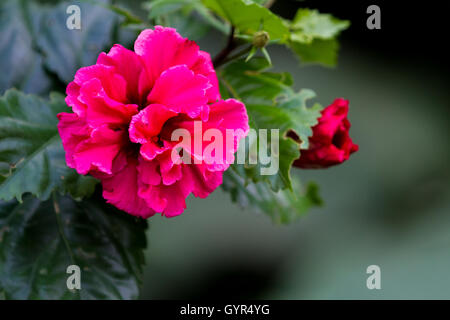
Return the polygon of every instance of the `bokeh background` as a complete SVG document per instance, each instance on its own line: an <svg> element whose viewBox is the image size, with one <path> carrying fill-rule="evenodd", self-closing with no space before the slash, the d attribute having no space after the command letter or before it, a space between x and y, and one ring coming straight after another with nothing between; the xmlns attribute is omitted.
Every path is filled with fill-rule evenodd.
<svg viewBox="0 0 450 320"><path fill-rule="evenodd" d="M351 136L361 149L342 165L324 170L295 170L303 181L318 181L325 206L311 211L290 226L274 225L268 217L245 210L230 202L229 195L219 189L206 199L189 198L186 213L174 219L152 217L148 234L147 262L142 295L142 299L227 298L305 299L450 299L450 233L449 104L448 59L444 44L449 27L445 22L450 12L448 5L433 0L420 8L411 2L363 1L300 1L278 0L273 7L274 11L286 17L292 17L298 7L310 7L351 21L352 25L341 37L341 48L338 66L332 69L316 66L301 65L289 51L277 47L269 48L276 70L293 72L296 88L312 88L318 95L318 101L327 106L336 96L350 99ZM379 4L382 15L382 30L366 29L366 7L371 4ZM366 267L373 264L381 267L381 290L368 290L366 286ZM212 32L198 42L203 49L215 53L225 41L219 34Z"/></svg>

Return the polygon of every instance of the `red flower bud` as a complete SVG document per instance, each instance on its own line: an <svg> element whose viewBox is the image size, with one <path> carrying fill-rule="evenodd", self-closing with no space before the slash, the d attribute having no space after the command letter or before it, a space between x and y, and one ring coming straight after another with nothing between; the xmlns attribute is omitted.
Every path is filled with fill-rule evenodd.
<svg viewBox="0 0 450 320"><path fill-rule="evenodd" d="M313 169L314 168L324 168L338 164L348 160L351 154L359 149L358 145L354 144L349 135L349 131L351 124L347 118L348 110L348 100L338 98L329 106L322 110L322 115L319 119L319 123L313 127L313 136L309 138L309 148L306 150L301 150L301 157L295 161L293 165L297 167ZM289 135L294 138L293 133Z"/></svg>

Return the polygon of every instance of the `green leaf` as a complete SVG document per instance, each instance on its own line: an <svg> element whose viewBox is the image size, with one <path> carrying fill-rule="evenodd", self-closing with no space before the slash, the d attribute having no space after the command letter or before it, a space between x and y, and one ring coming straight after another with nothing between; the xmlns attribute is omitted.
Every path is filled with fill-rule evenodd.
<svg viewBox="0 0 450 320"><path fill-rule="evenodd" d="M164 16L164 20L162 17L162 13L156 16L160 18L159 20L163 21L165 26L168 26L176 29L182 36L192 40L199 40L209 31L210 27L209 19L208 21L201 15L195 13L199 13L195 10L203 6L200 1L195 1L191 2L187 1L169 1L171 2L163 1L158 3L152 2L150 4L161 4L153 9L150 9L150 15L155 12L163 11L164 12L168 11ZM172 3L180 5L173 7L168 5Z"/></svg>
<svg viewBox="0 0 450 320"><path fill-rule="evenodd" d="M251 35L260 30L268 32L271 39L282 41L287 40L289 36L289 30L283 20L266 8L255 2L247 0L202 0L205 6L230 23L242 33Z"/></svg>
<svg viewBox="0 0 450 320"><path fill-rule="evenodd" d="M249 160L255 154L259 154L259 139L246 138L246 164L234 164L233 168L244 178L245 183L265 181L269 184L273 191L277 191L281 189L292 189L290 171L292 164L300 155L300 149L308 149L308 137L312 135L311 127L316 124L322 107L317 103L311 107L307 106L307 101L316 95L310 90L303 90L297 93L292 88L293 81L289 73L274 73L263 71L269 64L264 58L256 58L246 63L242 60L237 61L227 65L219 75L222 86L231 96L240 99L245 103L251 128L256 130L267 129L268 151L272 150L272 136L271 129L279 130L278 149L274 148L274 152L268 152L273 162L278 160L279 166L278 171L271 175L263 174L261 169L270 167L271 163L263 164L260 160L255 164ZM297 141L287 136L288 131L294 131L301 141Z"/></svg>
<svg viewBox="0 0 450 320"><path fill-rule="evenodd" d="M227 65L224 69L219 72L219 76L223 86L230 89L235 97L247 103L256 104L261 104L276 105L276 98L282 95L288 96L294 93L291 87L293 83L292 75L287 72L278 73L263 71L269 67L269 63L264 58L254 58L250 61L238 60Z"/></svg>
<svg viewBox="0 0 450 320"><path fill-rule="evenodd" d="M336 39L340 32L348 28L350 24L349 21L338 19L329 14L320 14L317 10L303 9L299 9L293 21L288 24L291 31L290 38L288 45L298 56L303 63L318 63L327 66L332 66L336 65L339 45Z"/></svg>
<svg viewBox="0 0 450 320"><path fill-rule="evenodd" d="M279 73L275 73L264 71L270 64L263 58L255 58L246 63L244 60L239 60L228 65L225 68L219 75L224 87L230 89L232 95L246 103L247 111L251 113L250 118L253 123L259 128L279 128L282 135L291 130L295 131L301 140L301 149L308 149L308 137L312 135L311 127L315 125L320 114L322 107L317 103L310 107L306 103L315 97L315 93L312 90L304 89L299 92L295 92L292 87L293 83L292 77L288 72Z"/></svg>
<svg viewBox="0 0 450 320"><path fill-rule="evenodd" d="M64 193L69 193L76 198L87 196L93 192L96 182L92 177L78 175L75 171L66 166L65 155L57 128L57 113L68 110L62 95L58 94L51 94L50 102L33 95L26 95L14 89L6 91L4 96L0 98L0 165L0 199L7 200L17 198L20 202L23 194L29 192L42 199L47 199L52 191L56 189Z"/></svg>
<svg viewBox="0 0 450 320"><path fill-rule="evenodd" d="M104 203L103 199L99 200L91 199L77 202L69 197L61 197L55 194L53 198L43 202L29 195L25 196L22 204L14 200L7 202L0 202L0 292L3 291L6 299L134 299L138 297L144 259L143 250L146 246L145 232L146 222L119 211L113 207ZM67 279L70 275L65 271L69 265L78 265L81 270L81 290L68 290L66 284Z"/></svg>
<svg viewBox="0 0 450 320"><path fill-rule="evenodd" d="M124 27L130 25L145 25L144 21L141 20L141 18L135 15L130 11L127 9L120 6L106 3L104 4L101 2L96 3L103 6L103 7L108 9L114 12L123 18L121 22L121 26Z"/></svg>
<svg viewBox="0 0 450 320"><path fill-rule="evenodd" d="M256 183L246 184L243 178L233 170L227 170L224 174L224 180L222 187L225 191L229 192L233 201L237 202L244 208L249 207L259 213L263 213L269 215L274 223L281 224L289 224L307 212L310 208L322 205L322 201L318 194L318 186L310 182L306 187L302 187L296 178L293 181L293 190L281 190L275 193L267 184L260 182Z"/></svg>
<svg viewBox="0 0 450 320"><path fill-rule="evenodd" d="M45 94L59 80L66 83L72 80L77 69L83 66L94 64L100 51L112 44L114 29L118 21L117 14L99 5L108 3L108 1L101 1L96 5L88 3L77 3L81 10L81 30L69 30L66 25L67 15L66 8L73 3L69 1L60 2L57 4L38 1L20 0L1 0L0 5L0 29L2 33L0 40L0 69L2 73L0 80L0 94L3 94L5 90L14 87L28 93Z"/></svg>
<svg viewBox="0 0 450 320"><path fill-rule="evenodd" d="M331 67L336 65L339 46L338 42L334 39L328 40L314 39L311 43L291 42L290 46L292 49L298 56L303 63L316 63Z"/></svg>
<svg viewBox="0 0 450 320"><path fill-rule="evenodd" d="M290 25L292 31L291 38L292 41L307 43L311 42L315 39L321 39L325 40L329 39L333 39L342 31L348 28L350 24L349 21L338 19L329 14L320 14L317 10L303 9L299 9L297 12L295 17Z"/></svg>
<svg viewBox="0 0 450 320"><path fill-rule="evenodd" d="M35 50L34 45L34 32L37 28L40 16L39 12L29 13L28 5L25 1L11 0L2 0L0 3L0 28L1 32L0 43L0 69L2 74L0 78L0 94L3 94L8 88L15 87L26 92L32 93L41 94L49 90L52 82L45 72L43 64L43 59L40 53Z"/></svg>
<svg viewBox="0 0 450 320"><path fill-rule="evenodd" d="M153 0L153 1L145 3L144 6L149 12L148 17L157 24L175 28L183 36L193 40L197 40L203 37L208 32L210 25L223 33L227 33L228 29L226 25L212 14L203 4L200 0Z"/></svg>
<svg viewBox="0 0 450 320"><path fill-rule="evenodd" d="M99 53L105 48L112 45L113 29L118 20L115 13L99 5L94 5L87 3L79 3L82 14L81 25L81 30L69 30L66 25L67 16L66 9L72 2L63 2L58 5L53 7L42 7L41 19L38 31L37 44L40 49L45 53L45 64L47 68L56 73L61 80L66 83L72 81L75 73L80 67L95 64Z"/></svg>
<svg viewBox="0 0 450 320"><path fill-rule="evenodd" d="M149 12L148 19L153 19L159 16L163 15L172 14L182 9L190 8L191 9L201 2L198 0L154 0L147 3L146 7Z"/></svg>

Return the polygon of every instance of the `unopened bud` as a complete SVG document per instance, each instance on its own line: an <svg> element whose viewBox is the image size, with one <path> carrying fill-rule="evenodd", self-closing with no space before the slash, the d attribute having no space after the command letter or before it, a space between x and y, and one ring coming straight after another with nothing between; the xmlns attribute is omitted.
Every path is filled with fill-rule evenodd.
<svg viewBox="0 0 450 320"><path fill-rule="evenodd" d="M268 43L270 39L269 34L265 31L259 31L254 34L252 43L253 45L254 46L258 48L264 48Z"/></svg>

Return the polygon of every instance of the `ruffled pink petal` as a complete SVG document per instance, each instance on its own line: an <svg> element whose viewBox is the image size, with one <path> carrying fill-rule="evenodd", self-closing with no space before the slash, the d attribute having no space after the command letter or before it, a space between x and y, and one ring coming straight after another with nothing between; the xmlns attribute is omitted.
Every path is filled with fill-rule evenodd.
<svg viewBox="0 0 450 320"><path fill-rule="evenodd" d="M180 65L178 66L172 67L162 73L160 77L156 81L152 90L149 95L148 99L149 103L155 103L164 105L171 110L177 113L184 113L188 115L192 118L198 117L202 112L204 107L208 101L206 94L206 90L212 86L204 75L197 75L192 71L188 69L186 65Z"/></svg>
<svg viewBox="0 0 450 320"><path fill-rule="evenodd" d="M249 131L248 118L245 106L242 102L234 99L230 99L226 100L222 100L212 105L211 106L208 121L205 123L204 128L205 132L209 129L213 128L218 130L222 133L223 139L223 149L221 153L223 158L216 161L210 162L208 164L209 169L213 171L222 171L227 169L230 164L234 162L234 154L237 150L241 139L246 137Z"/></svg>
<svg viewBox="0 0 450 320"><path fill-rule="evenodd" d="M213 103L220 99L219 85L216 73L213 66L211 58L209 53L203 51L199 51L199 58L194 65L191 66L191 70L195 72L196 74L200 74L205 76L210 80L211 87L207 89L206 95L207 95L209 103Z"/></svg>
<svg viewBox="0 0 450 320"><path fill-rule="evenodd" d="M166 185L152 186L145 191L140 193L140 195L145 197L149 205L162 215L170 218L179 215L183 212L186 207L185 198L190 194L192 187L192 182L184 179L170 185Z"/></svg>
<svg viewBox="0 0 450 320"><path fill-rule="evenodd" d="M173 66L184 64L189 67L195 64L199 58L199 46L194 42L182 37L172 28L167 28L160 26L155 26L154 30L148 29L142 31L135 42L134 47L134 51L141 57L146 69L149 78L149 82L153 85L162 72Z"/></svg>
<svg viewBox="0 0 450 320"><path fill-rule="evenodd" d="M129 129L130 139L132 142L144 144L150 141L161 132L162 127L167 120L177 115L177 113L169 109L164 105L155 104L151 104L132 117Z"/></svg>
<svg viewBox="0 0 450 320"><path fill-rule="evenodd" d="M191 182L186 180L181 180L169 186L164 185L159 187L160 197L166 199L167 203L166 207L161 214L169 218L177 216L183 213L186 208L186 202L185 200L190 193L191 192L190 188Z"/></svg>
<svg viewBox="0 0 450 320"><path fill-rule="evenodd" d="M166 199L161 197L160 195L159 186L148 185L144 184L141 183L138 192L139 197L144 200L148 207L149 207L153 210L158 213L162 213L167 205L167 201Z"/></svg>
<svg viewBox="0 0 450 320"><path fill-rule="evenodd" d="M172 150L169 150L158 156L158 161L160 165L160 169L163 185L170 185L174 183L182 178L182 172L181 163L180 159L177 153L175 153L177 156L173 160Z"/></svg>
<svg viewBox="0 0 450 320"><path fill-rule="evenodd" d="M148 142L143 144L140 149L140 155L144 157L145 159L149 161L153 160L156 156L170 149L170 144L165 141L164 141L162 146L161 146L155 142L151 141Z"/></svg>
<svg viewBox="0 0 450 320"><path fill-rule="evenodd" d="M114 67L116 72L123 77L126 82L126 96L128 101L139 102L141 101L141 97L139 89L139 81L142 72L145 72L139 56L132 51L125 48L119 44L115 44L111 49L108 54L102 52L97 59L97 64L100 64Z"/></svg>
<svg viewBox="0 0 450 320"><path fill-rule="evenodd" d="M114 70L116 68L100 64L84 67L78 70L75 75L74 82L81 87L87 82L93 79L98 79L104 91L108 96L110 98L119 102L127 103L127 96L126 91L127 85L125 79Z"/></svg>
<svg viewBox="0 0 450 320"><path fill-rule="evenodd" d="M117 125L129 123L133 115L137 113L139 107L135 104L124 104L115 100L110 98L103 89L99 80L97 79L90 79L80 88L80 100L88 106L86 113L88 123L96 126L104 124L115 124Z"/></svg>
<svg viewBox="0 0 450 320"><path fill-rule="evenodd" d="M67 87L66 90L67 95L65 99L66 104L79 116L84 117L86 112L87 106L79 100L80 88L80 86L74 82L70 82Z"/></svg>
<svg viewBox="0 0 450 320"><path fill-rule="evenodd" d="M73 157L76 149L78 145L90 137L91 130L84 119L80 118L77 114L71 113L59 113L57 116L59 120L58 126L58 130L61 137L63 146L66 153L66 161L68 166L72 168L76 168L76 165Z"/></svg>
<svg viewBox="0 0 450 320"><path fill-rule="evenodd" d="M92 170L100 171L104 173L111 174L113 161L124 144L125 131L115 131L110 129L106 126L102 126L94 129L91 133L90 137L79 144L76 149L73 158L76 166L75 168L79 174L86 174Z"/></svg>
<svg viewBox="0 0 450 320"><path fill-rule="evenodd" d="M137 168L138 164L137 160L131 157L127 158L127 165L120 171L109 177L102 180L103 192L103 197L110 203L114 205L118 208L136 216L147 218L154 215L155 211L150 207L144 199L139 196L138 191L138 187L139 173Z"/></svg>
<svg viewBox="0 0 450 320"><path fill-rule="evenodd" d="M223 179L223 172L220 171L216 172L209 171L206 166L202 165L183 165L183 179L191 181L192 183L191 190L195 197L205 198L212 192L220 185L222 184Z"/></svg>
<svg viewBox="0 0 450 320"><path fill-rule="evenodd" d="M148 185L159 185L161 182L161 176L158 171L159 167L159 163L157 160L149 161L143 158L144 157L139 157L138 171L140 180L143 184Z"/></svg>
<svg viewBox="0 0 450 320"><path fill-rule="evenodd" d="M239 145L239 141L247 135L249 130L248 117L244 104L233 99L219 101L211 106L208 121L204 122L196 121L190 121L187 119L181 119L171 124L172 127L186 130L190 135L190 139L181 139L176 145L190 154L194 157L203 161L207 166L210 171L225 171L234 160L234 154L237 150ZM206 135L210 135L210 141L205 141ZM222 139L216 142L216 138ZM200 145L201 141L201 147L195 147Z"/></svg>

